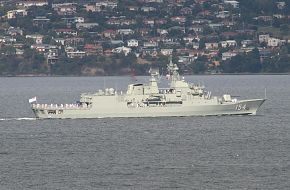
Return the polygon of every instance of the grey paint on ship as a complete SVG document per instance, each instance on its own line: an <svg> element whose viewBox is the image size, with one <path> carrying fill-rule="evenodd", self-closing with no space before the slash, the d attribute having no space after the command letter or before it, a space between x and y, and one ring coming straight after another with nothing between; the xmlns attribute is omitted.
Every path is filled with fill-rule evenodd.
<svg viewBox="0 0 290 190"><path fill-rule="evenodd" d="M53 104L31 104L32 109L37 118L85 118L128 117L160 117L183 116L197 116L220 115L240 115L255 114L266 99L255 99L241 100L233 99L230 95L226 94L220 97L212 96L210 91L205 90L203 86L191 84L183 80L179 75L177 66L170 61L168 65L169 77L171 81L170 86L167 88L160 89L156 80L157 72L151 72L151 77L148 84L129 84L126 93L118 92L112 88L108 89L100 90L98 92L91 94L84 93L76 104L63 104L59 105Z"/></svg>

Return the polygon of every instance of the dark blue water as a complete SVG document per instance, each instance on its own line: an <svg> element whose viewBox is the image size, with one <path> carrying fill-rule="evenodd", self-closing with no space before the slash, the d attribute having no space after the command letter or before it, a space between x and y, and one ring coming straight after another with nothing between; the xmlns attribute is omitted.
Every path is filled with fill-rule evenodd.
<svg viewBox="0 0 290 190"><path fill-rule="evenodd" d="M223 189L290 189L290 76L194 76L187 79L207 86L213 94L220 95L224 92L239 95L244 98L253 98L264 97L264 89L267 88L267 100L256 116L193 117L153 118L144 118L52 120L34 120L28 102L29 98L37 96L39 102L58 103L65 102L72 103L76 101L81 92L92 92L99 88L111 87L124 91L126 85L132 79L125 77L106 77L28 78L0 78L0 189L92 189ZM145 77L139 77L138 81L144 81ZM167 81L161 81L161 85L166 85Z"/></svg>

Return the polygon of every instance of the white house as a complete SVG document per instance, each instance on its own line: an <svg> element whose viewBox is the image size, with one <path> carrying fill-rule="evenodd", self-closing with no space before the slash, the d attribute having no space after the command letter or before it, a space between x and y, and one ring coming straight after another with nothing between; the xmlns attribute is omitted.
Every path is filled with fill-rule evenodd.
<svg viewBox="0 0 290 190"><path fill-rule="evenodd" d="M52 49L57 49L58 47L54 45L44 44L33 44L29 47L32 49L34 49L39 52L42 53L46 52Z"/></svg>
<svg viewBox="0 0 290 190"><path fill-rule="evenodd" d="M197 33L199 33L203 32L204 28L204 27L199 25L195 25L195 26L188 27L190 28L187 30L193 31Z"/></svg>
<svg viewBox="0 0 290 190"><path fill-rule="evenodd" d="M163 3L165 1L161 0L144 0L145 3Z"/></svg>
<svg viewBox="0 0 290 190"><path fill-rule="evenodd" d="M22 6L27 8L33 6L39 6L37 7L42 6L48 5L48 2L45 0L41 1L43 0L32 0L28 1L20 1L15 4L18 6Z"/></svg>
<svg viewBox="0 0 290 190"><path fill-rule="evenodd" d="M14 10L8 11L6 17L7 15L7 19L12 19L17 17L15 16L24 16L22 17L27 16L27 12L28 13L26 10L22 9L17 9L19 10Z"/></svg>
<svg viewBox="0 0 290 190"><path fill-rule="evenodd" d="M119 28L118 33L122 35L127 35L134 34L134 30L130 29L120 29Z"/></svg>
<svg viewBox="0 0 290 190"><path fill-rule="evenodd" d="M84 17L74 17L74 22L77 23L84 23Z"/></svg>
<svg viewBox="0 0 290 190"><path fill-rule="evenodd" d="M197 39L196 38L195 36L185 36L187 37L183 37L183 40L186 42L192 42Z"/></svg>
<svg viewBox="0 0 290 190"><path fill-rule="evenodd" d="M268 34L264 34L266 35L259 35L259 43L266 42L268 42L268 40L270 37L270 35Z"/></svg>
<svg viewBox="0 0 290 190"><path fill-rule="evenodd" d="M68 6L69 4L69 6L73 5L77 5L77 3L52 3L51 7L54 9L61 6Z"/></svg>
<svg viewBox="0 0 290 190"><path fill-rule="evenodd" d="M87 28L88 29L93 28L99 26L99 24L97 23L77 23L76 26L77 29Z"/></svg>
<svg viewBox="0 0 290 190"><path fill-rule="evenodd" d="M228 18L230 16L229 11L221 11L216 14L216 18L223 18L221 19Z"/></svg>
<svg viewBox="0 0 290 190"><path fill-rule="evenodd" d="M276 2L278 10L279 9L284 9L286 5L286 2L284 1L278 1L280 2Z"/></svg>
<svg viewBox="0 0 290 190"><path fill-rule="evenodd" d="M131 39L127 41L127 46L130 47L138 47L139 45L138 40L134 39Z"/></svg>
<svg viewBox="0 0 290 190"><path fill-rule="evenodd" d="M195 49L199 49L200 45L199 46L199 42L192 42L192 48Z"/></svg>
<svg viewBox="0 0 290 190"><path fill-rule="evenodd" d="M235 8L239 8L239 2L234 0L224 0L224 4L228 4L234 7Z"/></svg>
<svg viewBox="0 0 290 190"><path fill-rule="evenodd" d="M269 47L277 47L281 44L281 40L276 38L269 38L267 44Z"/></svg>
<svg viewBox="0 0 290 190"><path fill-rule="evenodd" d="M160 52L161 54L166 56L171 55L172 55L173 51L173 49L161 49Z"/></svg>
<svg viewBox="0 0 290 190"><path fill-rule="evenodd" d="M1 35L0 40L0 42L5 43L7 43L16 42L16 38L8 36L4 36L2 37Z"/></svg>
<svg viewBox="0 0 290 190"><path fill-rule="evenodd" d="M157 29L157 33L159 33L161 35L168 35L168 31L165 29Z"/></svg>
<svg viewBox="0 0 290 190"><path fill-rule="evenodd" d="M101 10L102 8L103 7L113 9L118 7L118 5L117 1L98 1L100 2L96 2L95 6L98 7L96 8Z"/></svg>
<svg viewBox="0 0 290 190"><path fill-rule="evenodd" d="M34 40L36 44L42 44L43 41L43 37L45 36L36 34L32 34L30 35L26 35L26 39L33 39Z"/></svg>
<svg viewBox="0 0 290 190"><path fill-rule="evenodd" d="M112 50L113 53L124 53L125 57L126 56L133 50L130 48L129 48L122 46L123 47L118 47Z"/></svg>
<svg viewBox="0 0 290 190"><path fill-rule="evenodd" d="M230 59L238 54L234 52L225 52L223 53L222 54L222 60L224 61Z"/></svg>
<svg viewBox="0 0 290 190"><path fill-rule="evenodd" d="M71 52L67 52L67 57L70 58L82 58L86 56L86 52L82 51L73 51Z"/></svg>
<svg viewBox="0 0 290 190"><path fill-rule="evenodd" d="M77 49L75 48L70 46L66 46L65 49L66 54L68 52L73 52Z"/></svg>
<svg viewBox="0 0 290 190"><path fill-rule="evenodd" d="M63 38L53 38L54 41L59 44L64 45L65 45L65 39Z"/></svg>
<svg viewBox="0 0 290 190"><path fill-rule="evenodd" d="M187 64L191 63L196 59L194 57L190 56L178 56L178 62L180 63Z"/></svg>
<svg viewBox="0 0 290 190"><path fill-rule="evenodd" d="M72 15L76 13L77 9L76 5L75 5L62 4L58 6L53 8L56 12L57 10L57 14L60 15Z"/></svg>
<svg viewBox="0 0 290 190"><path fill-rule="evenodd" d="M146 12L152 12L157 10L157 9L153 7L149 7L143 6L142 8L141 6L141 11Z"/></svg>
<svg viewBox="0 0 290 190"><path fill-rule="evenodd" d="M19 35L23 35L23 30L18 27L17 28L11 27L9 27L8 31L7 29L7 34L12 35L10 36L15 36L19 34Z"/></svg>
<svg viewBox="0 0 290 190"><path fill-rule="evenodd" d="M242 40L241 43L242 47L246 47L253 44L255 42L252 40Z"/></svg>
<svg viewBox="0 0 290 190"><path fill-rule="evenodd" d="M154 41L149 41L151 42L144 42L143 47L148 48L154 47L158 47L158 42Z"/></svg>
<svg viewBox="0 0 290 190"><path fill-rule="evenodd" d="M220 43L223 48L230 47L236 47L237 46L237 42L234 40L227 40L225 41L221 41Z"/></svg>

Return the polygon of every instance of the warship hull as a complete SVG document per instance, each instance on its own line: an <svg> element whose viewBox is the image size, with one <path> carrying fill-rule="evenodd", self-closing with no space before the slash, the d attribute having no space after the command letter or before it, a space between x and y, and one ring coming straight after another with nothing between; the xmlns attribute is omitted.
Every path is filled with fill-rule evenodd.
<svg viewBox="0 0 290 190"><path fill-rule="evenodd" d="M121 117L125 118L142 117L174 117L197 116L208 116L231 115L255 115L260 107L266 99L261 99L241 100L237 102L220 103L208 102L210 103L198 102L190 101L179 104L164 104L166 105L158 104L141 106L137 104L133 106L129 106L124 102L120 102L118 97L113 96L109 98L109 101L105 101L95 104L91 107L87 108L79 107L66 107L66 108L55 106L46 106L46 107L34 105L32 107L33 112L37 118L52 118L65 119L88 118L112 118ZM110 102L110 104L106 104L105 102Z"/></svg>
<svg viewBox="0 0 290 190"><path fill-rule="evenodd" d="M126 93L118 92L112 88L100 89L94 93L85 93L81 94L80 100L73 104L63 104L59 105L55 104L31 104L37 102L35 97L28 100L34 113L37 118L57 118L61 119L72 118L111 118L122 117L126 118L139 117L173 117L196 116L232 115L244 115L255 114L266 99L251 99L243 100L233 99L230 94L224 94L220 97L211 95L211 91L205 90L204 86L194 84L186 82L183 77L181 78L179 74L177 65L170 60L168 67L168 75L171 82L168 88L159 88L156 78L159 75L158 72L150 69L151 77L148 84L137 83L128 85Z"/></svg>

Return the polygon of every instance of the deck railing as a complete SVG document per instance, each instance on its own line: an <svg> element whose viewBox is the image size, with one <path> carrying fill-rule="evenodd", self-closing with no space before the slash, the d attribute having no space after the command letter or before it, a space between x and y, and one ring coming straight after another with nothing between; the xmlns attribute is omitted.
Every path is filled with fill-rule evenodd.
<svg viewBox="0 0 290 190"><path fill-rule="evenodd" d="M31 105L33 109L50 109L54 110L69 109L89 109L93 106L89 105L87 106L85 105L73 104L33 104Z"/></svg>

